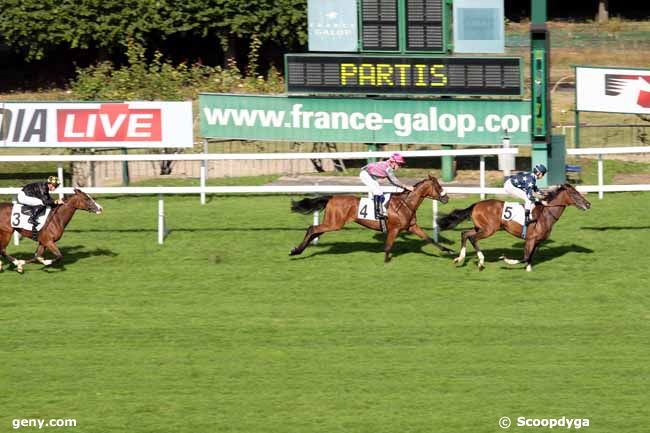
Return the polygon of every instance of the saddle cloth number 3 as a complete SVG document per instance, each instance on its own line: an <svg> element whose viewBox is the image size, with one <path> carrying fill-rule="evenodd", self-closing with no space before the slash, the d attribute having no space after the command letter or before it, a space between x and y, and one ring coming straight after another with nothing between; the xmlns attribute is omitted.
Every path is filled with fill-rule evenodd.
<svg viewBox="0 0 650 433"><path fill-rule="evenodd" d="M19 228L27 230L32 230L32 225L28 221L30 217L29 215L25 215L22 211L22 204L16 204L12 207L11 220L11 224L12 228ZM45 222L51 210L50 208L47 208L45 213L39 218L37 229L38 231L42 230Z"/></svg>

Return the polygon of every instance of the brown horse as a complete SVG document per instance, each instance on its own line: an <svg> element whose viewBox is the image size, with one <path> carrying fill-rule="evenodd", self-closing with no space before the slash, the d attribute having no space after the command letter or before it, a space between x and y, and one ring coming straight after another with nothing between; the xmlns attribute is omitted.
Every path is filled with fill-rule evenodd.
<svg viewBox="0 0 650 433"><path fill-rule="evenodd" d="M504 202L499 200L490 199L478 202L465 209L455 210L450 214L439 221L439 226L441 230L451 229L461 222L471 217L475 228L471 230L463 231L461 235L461 248L459 256L453 261L461 266L465 258L467 240L469 239L477 253L479 270L485 269L484 256L479 247L478 241L490 237L499 230L503 229L514 236L521 237L523 227L514 221L502 221L502 214ZM529 224L525 238L524 257L522 261L509 259L504 256L500 257L509 264L527 263L526 270L532 272L532 262L533 256L540 243L548 238L554 225L559 219L567 206L572 205L583 211L589 209L592 205L571 184L565 184L547 193L543 199L546 205L542 206L536 206L532 216L534 221Z"/></svg>
<svg viewBox="0 0 650 433"><path fill-rule="evenodd" d="M403 231L408 231L419 236L439 249L448 253L453 253L453 251L433 241L416 222L416 211L425 198L437 199L444 204L448 202L448 196L434 176L430 175L425 179L414 185L414 191L409 191L393 194L387 208L387 234L384 246L385 262L389 262L391 258L390 250L398 234ZM346 223L353 221L363 226L374 230L381 231L378 220L357 219L360 198L353 196L324 196L316 198L306 198L292 204L292 211L307 214L318 210L325 209L324 223L317 225L313 225L309 227L301 244L291 250L290 255L300 255L312 240L327 232L340 230Z"/></svg>
<svg viewBox="0 0 650 433"><path fill-rule="evenodd" d="M28 230L14 229L11 225L11 217L12 203L0 203L0 255L15 265L19 273L23 273L23 266L30 263L39 262L47 266L60 261L63 257L56 243L62 236L67 225L77 210L84 210L98 214L102 213L102 207L89 196L75 187L74 194L65 200L63 204L52 209L43 228L38 234L37 240L39 244L33 259L28 261L18 260L6 253L6 248L10 241L14 231L18 231L23 237L30 238L32 233ZM46 248L55 256L55 260L47 260L42 256ZM0 260L0 272L3 264Z"/></svg>

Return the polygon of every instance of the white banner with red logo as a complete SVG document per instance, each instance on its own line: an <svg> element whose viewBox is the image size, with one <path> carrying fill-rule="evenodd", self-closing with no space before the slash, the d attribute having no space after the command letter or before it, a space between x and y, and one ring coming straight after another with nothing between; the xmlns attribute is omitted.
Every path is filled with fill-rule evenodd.
<svg viewBox="0 0 650 433"><path fill-rule="evenodd" d="M79 147L100 148L104 147L125 148L177 148L193 146L193 122L191 101L183 102L153 102L131 101L133 102L87 103L82 102L68 103L48 103L44 102L26 103L0 103L0 147Z"/></svg>
<svg viewBox="0 0 650 433"><path fill-rule="evenodd" d="M576 107L578 111L588 111L622 113L643 114L650 114L650 69L628 69L585 67L576 67Z"/></svg>

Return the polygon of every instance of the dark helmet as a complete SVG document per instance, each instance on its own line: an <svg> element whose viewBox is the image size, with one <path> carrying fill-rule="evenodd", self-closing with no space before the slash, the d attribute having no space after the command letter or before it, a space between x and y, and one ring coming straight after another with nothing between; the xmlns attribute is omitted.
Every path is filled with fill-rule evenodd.
<svg viewBox="0 0 650 433"><path fill-rule="evenodd" d="M542 164L538 164L533 168L534 173L540 173L544 175L547 173L547 168Z"/></svg>

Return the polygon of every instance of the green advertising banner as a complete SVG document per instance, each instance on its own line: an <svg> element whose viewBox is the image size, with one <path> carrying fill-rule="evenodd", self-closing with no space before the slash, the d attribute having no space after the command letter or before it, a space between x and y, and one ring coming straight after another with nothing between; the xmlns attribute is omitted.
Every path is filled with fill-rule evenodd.
<svg viewBox="0 0 650 433"><path fill-rule="evenodd" d="M205 138L283 141L333 142L481 145L500 145L506 132L513 145L530 144L530 127L531 123L530 102L518 100L442 100L296 97L219 94L200 94L199 99L200 123L201 136Z"/></svg>

